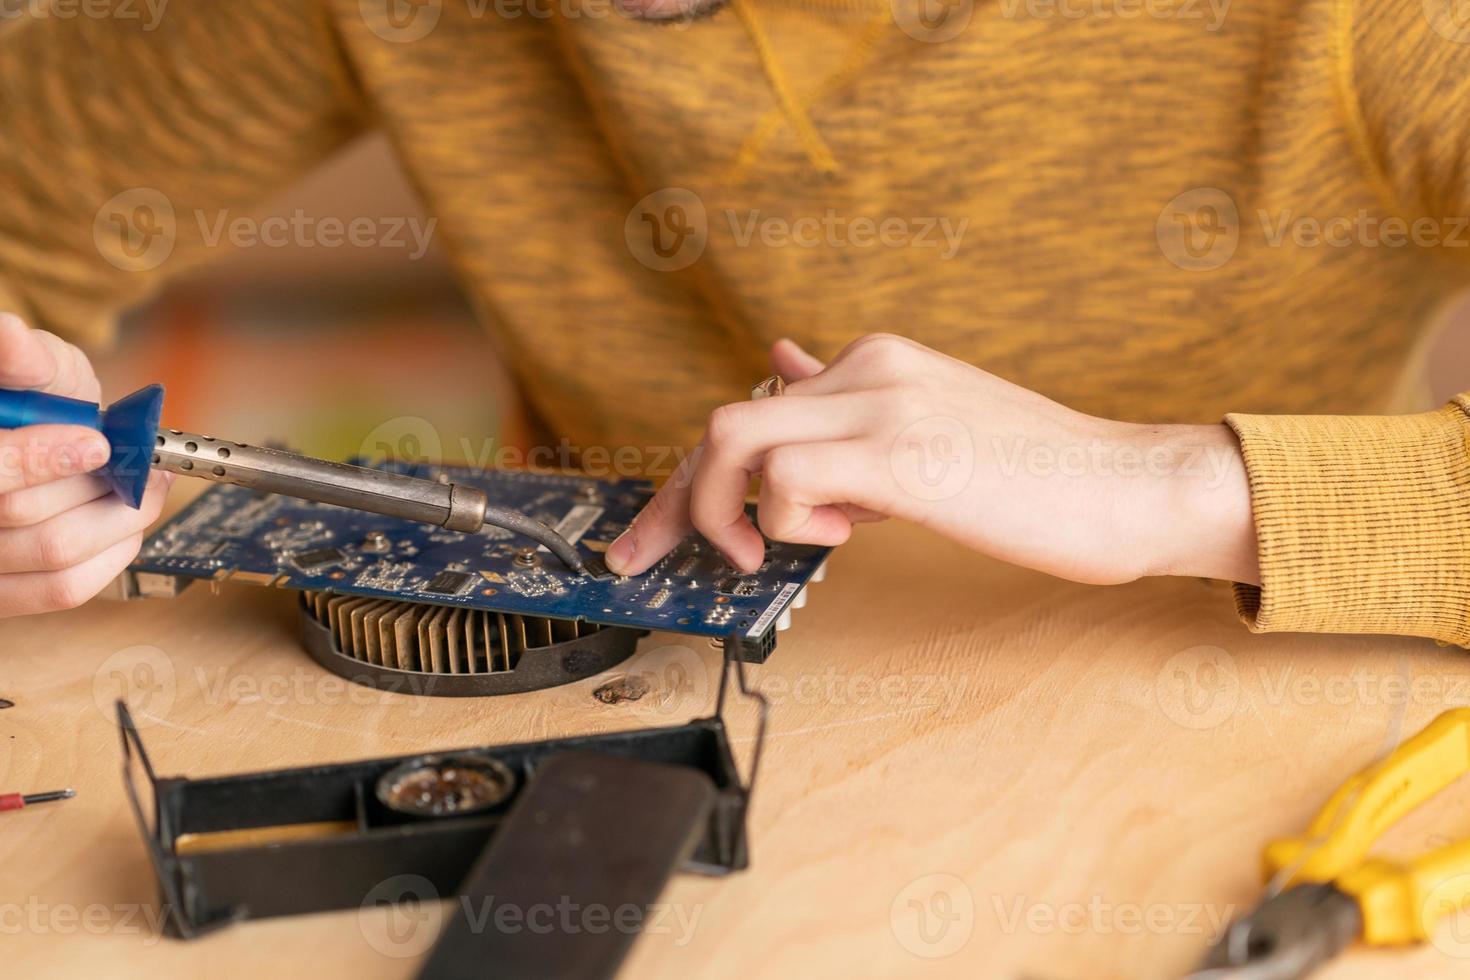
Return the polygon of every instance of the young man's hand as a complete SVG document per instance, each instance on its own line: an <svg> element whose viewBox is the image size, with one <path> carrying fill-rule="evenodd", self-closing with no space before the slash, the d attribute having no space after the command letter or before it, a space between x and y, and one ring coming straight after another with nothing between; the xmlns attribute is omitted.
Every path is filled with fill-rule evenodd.
<svg viewBox="0 0 1470 980"><path fill-rule="evenodd" d="M712 414L704 439L606 555L611 571L640 574L696 529L738 569L751 572L762 563L765 537L790 542L837 546L849 537L854 523L896 517L920 523L994 557L1084 583L1119 583L1154 574L1185 574L1257 582L1259 575L1248 485L1237 441L1226 425L1133 425L1088 416L896 335L871 335L851 344L826 366L788 340L772 350L774 369L788 381L784 396L724 405ZM758 531L743 510L750 481L760 475Z"/></svg>
<svg viewBox="0 0 1470 980"><path fill-rule="evenodd" d="M100 433L82 426L40 425L0 431L0 617L73 607L89 599L109 583L136 556L145 528L158 517L171 475L153 473L140 510L127 507L94 472L108 460L109 446ZM35 390L97 402L100 388L88 359L75 347L46 332L29 329L19 318L0 312L0 387Z"/></svg>

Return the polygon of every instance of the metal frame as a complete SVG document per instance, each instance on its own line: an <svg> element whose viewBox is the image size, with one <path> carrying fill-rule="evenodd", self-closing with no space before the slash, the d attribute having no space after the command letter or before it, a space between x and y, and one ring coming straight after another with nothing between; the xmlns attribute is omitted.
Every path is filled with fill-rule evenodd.
<svg viewBox="0 0 1470 980"><path fill-rule="evenodd" d="M124 785L158 881L167 932L188 940L248 919L358 906L372 886L397 874L422 874L444 895L453 894L520 794L492 811L464 816L418 820L388 813L373 796L375 778L416 755L385 757L346 763L198 779L158 776L125 702L116 703L122 748ZM744 869L749 863L747 813L765 744L770 702L747 684L737 636L727 638L714 716L677 725L532 742L448 749L494 755L518 773L523 788L544 761L563 751L591 752L694 767L711 777L717 798L700 842L683 870L717 876ZM180 834L263 827L332 819L354 819L358 829L341 835L180 855L174 847ZM747 776L742 777L731 751L722 715L733 674L736 690L757 704L756 736ZM134 774L140 766L153 795L153 824L150 830Z"/></svg>

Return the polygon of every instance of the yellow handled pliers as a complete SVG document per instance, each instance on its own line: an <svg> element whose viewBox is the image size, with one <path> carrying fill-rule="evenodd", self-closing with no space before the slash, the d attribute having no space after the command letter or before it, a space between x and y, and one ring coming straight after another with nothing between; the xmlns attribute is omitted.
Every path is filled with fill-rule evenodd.
<svg viewBox="0 0 1470 980"><path fill-rule="evenodd" d="M1447 845L1406 864L1365 858L1370 847L1391 825L1470 769L1470 707L1448 710L1381 760L1369 765L1341 785L1317 815L1305 835L1272 841L1263 852L1265 877L1278 888L1219 937L1192 978L1234 978L1238 980L1296 980L1309 974L1356 939L1373 946L1404 945L1428 940L1437 922L1470 901L1470 840Z"/></svg>

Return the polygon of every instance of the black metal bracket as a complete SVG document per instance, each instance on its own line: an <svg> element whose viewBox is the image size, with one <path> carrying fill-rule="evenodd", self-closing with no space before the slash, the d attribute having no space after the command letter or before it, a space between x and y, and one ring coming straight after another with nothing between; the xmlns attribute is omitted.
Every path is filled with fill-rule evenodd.
<svg viewBox="0 0 1470 980"><path fill-rule="evenodd" d="M358 906L375 885L398 874L417 874L431 882L441 895L452 895L514 805L519 792L494 810L460 816L416 820L389 812L377 802L371 789L382 774L419 756L415 755L197 779L158 776L126 704L116 703L121 736L125 788L157 878L169 931L190 939L242 920ZM545 763L564 753L587 753L687 767L703 773L714 787L714 800L693 849L681 865L684 871L718 876L743 869L749 862L748 808L763 755L770 702L748 684L738 636L726 639L714 715L677 725L512 744L493 744L452 750L492 756L518 774L522 787ZM347 829L332 836L181 850L179 838L310 823L336 823ZM742 776L729 744L723 713L732 690L756 702L758 712L755 739L747 772ZM136 776L140 767L153 797L153 823L147 819Z"/></svg>
<svg viewBox="0 0 1470 980"><path fill-rule="evenodd" d="M190 870L163 848L161 841L172 839L171 825L172 815L162 804L170 780L158 778L126 702L119 700L116 705L123 757L122 772L125 790L159 884L163 907L163 923L181 938L193 939L247 918L249 911L239 908L196 914ZM154 829L150 831L134 778L134 761L140 765L148 781L154 804Z"/></svg>

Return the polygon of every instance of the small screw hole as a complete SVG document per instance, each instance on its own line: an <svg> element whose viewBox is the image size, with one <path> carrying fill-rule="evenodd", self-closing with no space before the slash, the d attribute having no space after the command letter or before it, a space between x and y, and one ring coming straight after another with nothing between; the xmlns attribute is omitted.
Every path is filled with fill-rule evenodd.
<svg viewBox="0 0 1470 980"><path fill-rule="evenodd" d="M181 469L186 470L193 470L193 462L190 460L183 460L180 464Z"/></svg>
<svg viewBox="0 0 1470 980"><path fill-rule="evenodd" d="M230 449L221 446L217 451L217 455L222 459L228 459L230 456Z"/></svg>
<svg viewBox="0 0 1470 980"><path fill-rule="evenodd" d="M186 451L193 453L198 451L198 443L191 441L185 443L185 447Z"/></svg>

